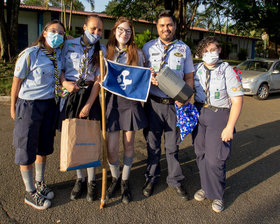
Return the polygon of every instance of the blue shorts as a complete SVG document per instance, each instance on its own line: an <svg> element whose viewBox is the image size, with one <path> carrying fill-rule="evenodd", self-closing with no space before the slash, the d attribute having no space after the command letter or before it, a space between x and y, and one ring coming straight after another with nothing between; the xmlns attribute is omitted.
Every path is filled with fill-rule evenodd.
<svg viewBox="0 0 280 224"><path fill-rule="evenodd" d="M55 129L58 113L58 107L56 104L54 99L42 100L25 100L18 98L16 105L15 126L14 130L13 143L16 149L15 159L15 163L19 165L29 165L35 162L37 155L45 156L51 154L53 151L53 146L55 133Z"/></svg>

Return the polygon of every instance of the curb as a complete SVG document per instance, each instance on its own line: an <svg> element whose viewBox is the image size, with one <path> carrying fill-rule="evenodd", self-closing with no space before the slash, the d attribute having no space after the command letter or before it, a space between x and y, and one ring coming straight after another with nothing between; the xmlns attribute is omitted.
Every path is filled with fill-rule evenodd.
<svg viewBox="0 0 280 224"><path fill-rule="evenodd" d="M0 102L7 102L11 100L11 97L9 96L0 96Z"/></svg>

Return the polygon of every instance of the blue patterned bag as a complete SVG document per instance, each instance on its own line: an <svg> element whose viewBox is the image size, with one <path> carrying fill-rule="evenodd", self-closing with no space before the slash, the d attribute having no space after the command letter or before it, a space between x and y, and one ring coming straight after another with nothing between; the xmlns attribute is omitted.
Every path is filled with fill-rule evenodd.
<svg viewBox="0 0 280 224"><path fill-rule="evenodd" d="M175 103L177 119L177 122L176 127L177 125L180 129L181 142L179 143L182 143L184 139L188 134L192 132L196 125L198 121L199 116L199 112L198 111L194 105L190 103L189 102L186 106L178 107Z"/></svg>

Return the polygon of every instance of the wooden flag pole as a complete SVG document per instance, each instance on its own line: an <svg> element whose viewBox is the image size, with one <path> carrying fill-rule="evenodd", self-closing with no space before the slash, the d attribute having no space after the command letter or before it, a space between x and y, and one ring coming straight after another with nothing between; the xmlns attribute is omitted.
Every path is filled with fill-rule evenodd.
<svg viewBox="0 0 280 224"><path fill-rule="evenodd" d="M104 88L101 87L101 101L102 121L102 185L101 200L100 209L102 209L105 205L106 201L105 199L106 195L107 179L107 172L106 168L107 160L107 147L106 128L105 108L105 92ZM104 65L103 54L102 50L99 51L100 61L100 68L101 80L101 84L104 80Z"/></svg>

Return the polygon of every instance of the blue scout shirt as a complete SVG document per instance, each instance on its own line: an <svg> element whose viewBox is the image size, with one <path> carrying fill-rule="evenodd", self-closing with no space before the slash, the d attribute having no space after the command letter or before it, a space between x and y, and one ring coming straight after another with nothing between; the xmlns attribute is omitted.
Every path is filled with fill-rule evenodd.
<svg viewBox="0 0 280 224"><path fill-rule="evenodd" d="M227 62L223 62L213 70L210 70L210 84L209 88L210 92L210 105L217 107L226 108L231 108L231 102L230 98L232 97L244 95L241 81L239 75L237 75L231 66ZM195 66L194 81L194 87L196 92L194 97L195 101L202 103L206 103L206 96L204 91L205 87L206 75L206 70L203 64L204 63L200 63Z"/></svg>
<svg viewBox="0 0 280 224"><path fill-rule="evenodd" d="M81 38L83 37L79 37L74 39L66 40L62 51L62 67L65 71L65 78L70 81L75 81L79 79L80 75L79 71L82 65L82 61L84 52L84 50L81 44ZM86 81L94 81L96 76L100 73L100 69L95 66L93 68L90 63L88 66L86 77ZM89 59L90 59L94 52L95 46L94 44L93 47L89 49ZM106 51L106 50L105 46L101 44L101 51L102 49L104 56ZM82 77L85 77L85 74L83 74ZM89 62L87 59L87 63Z"/></svg>
<svg viewBox="0 0 280 224"><path fill-rule="evenodd" d="M167 55L165 61L167 62L163 66L167 66L175 72L179 77L184 78L184 74L193 72L194 70L192 57L190 49L184 42L178 40L178 41L170 45L168 49ZM148 42L144 45L143 50L145 56L148 62L146 67L151 67L156 71L154 72L159 72L160 64L162 60L162 56L164 51L164 44L158 38ZM170 98L160 90L157 86L151 85L150 92L152 94L164 98Z"/></svg>
<svg viewBox="0 0 280 224"><path fill-rule="evenodd" d="M14 76L21 79L24 79L21 85L18 97L25 100L50 99L55 97L54 89L55 87L55 83L54 66L52 62L49 58L45 53L41 51L39 46L35 46L28 48L21 52L17 60L15 67ZM57 65L60 77L61 67L61 51L59 48L56 49Z"/></svg>

